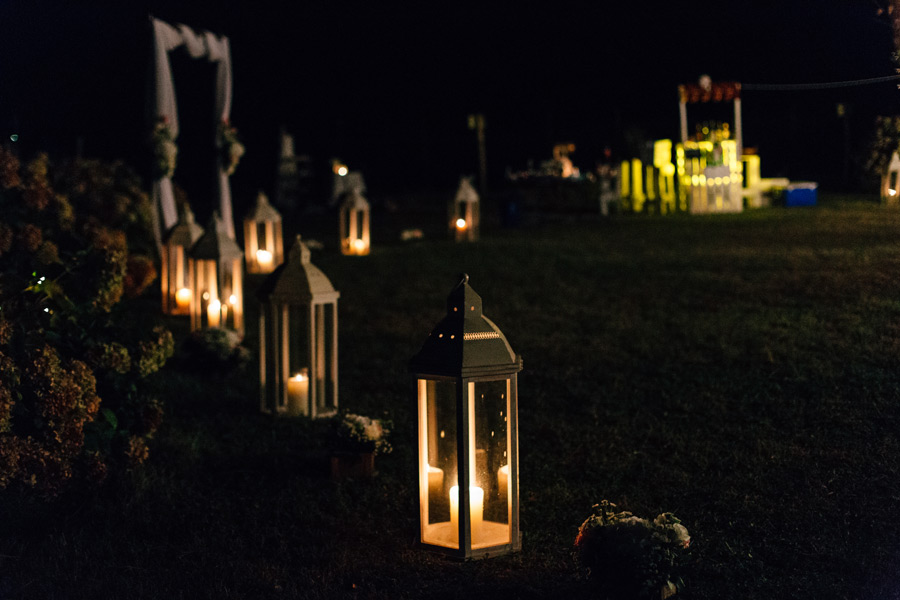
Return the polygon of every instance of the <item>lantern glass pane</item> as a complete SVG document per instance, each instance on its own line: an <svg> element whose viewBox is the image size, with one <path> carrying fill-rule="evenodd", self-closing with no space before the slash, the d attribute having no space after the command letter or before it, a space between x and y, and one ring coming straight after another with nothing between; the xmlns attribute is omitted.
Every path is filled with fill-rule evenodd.
<svg viewBox="0 0 900 600"><path fill-rule="evenodd" d="M423 543L432 544L455 549L459 548L457 515L451 515L451 489L458 489L456 411L456 381L438 381L419 379L419 447L421 534ZM458 507L458 496L455 503L454 508Z"/></svg>
<svg viewBox="0 0 900 600"><path fill-rule="evenodd" d="M508 379L489 381L469 382L470 429L474 434L474 452L470 461L474 474L473 485L482 490L480 494L483 500L481 524L473 518L472 548L479 548L507 544L510 540L510 516L509 472L510 442L508 427L510 385Z"/></svg>

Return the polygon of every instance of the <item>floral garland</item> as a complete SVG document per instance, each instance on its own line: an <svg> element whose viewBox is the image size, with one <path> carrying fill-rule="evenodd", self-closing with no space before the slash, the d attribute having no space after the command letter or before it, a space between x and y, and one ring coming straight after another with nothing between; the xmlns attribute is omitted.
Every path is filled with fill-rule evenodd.
<svg viewBox="0 0 900 600"><path fill-rule="evenodd" d="M158 118L153 130L152 139L154 166L154 170L156 178L171 178L175 172L177 161L178 148L175 143L173 134L166 117L162 116Z"/></svg>
<svg viewBox="0 0 900 600"><path fill-rule="evenodd" d="M230 124L227 120L223 120L219 126L219 144L222 150L222 162L227 175L232 175L245 151L245 147L240 141L237 134L237 129Z"/></svg>

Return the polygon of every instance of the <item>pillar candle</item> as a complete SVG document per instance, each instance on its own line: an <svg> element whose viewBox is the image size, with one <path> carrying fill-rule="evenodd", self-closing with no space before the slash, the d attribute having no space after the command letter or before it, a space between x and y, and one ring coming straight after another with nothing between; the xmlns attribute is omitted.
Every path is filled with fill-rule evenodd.
<svg viewBox="0 0 900 600"><path fill-rule="evenodd" d="M469 490L470 500L471 532L472 544L476 544L481 536L481 531L483 519L483 499L484 493L482 487L470 486ZM452 539L458 543L459 519L459 499L458 486L454 486L450 488L450 497L451 535Z"/></svg>
<svg viewBox="0 0 900 600"><path fill-rule="evenodd" d="M427 469L428 487L429 499L437 499L442 495L444 474L442 469L430 465L426 465Z"/></svg>
<svg viewBox="0 0 900 600"><path fill-rule="evenodd" d="M191 298L191 290L187 288L181 288L177 290L175 296L176 304L178 309L185 311L189 310Z"/></svg>
<svg viewBox="0 0 900 600"><path fill-rule="evenodd" d="M211 299L207 307L208 321L209 327L218 327L220 323L221 302L217 299Z"/></svg>
<svg viewBox="0 0 900 600"><path fill-rule="evenodd" d="M309 379L305 368L301 371L288 379L288 402L287 411L290 416L297 416L305 414L305 408L308 402L309 384Z"/></svg>

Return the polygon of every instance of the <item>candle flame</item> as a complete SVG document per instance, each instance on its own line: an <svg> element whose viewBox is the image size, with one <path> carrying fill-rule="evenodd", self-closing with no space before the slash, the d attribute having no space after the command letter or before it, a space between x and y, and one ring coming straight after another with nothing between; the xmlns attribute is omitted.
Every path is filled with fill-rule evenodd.
<svg viewBox="0 0 900 600"><path fill-rule="evenodd" d="M897 190L895 189L890 189L889 188L888 193L890 196L893 196L897 195Z"/></svg>
<svg viewBox="0 0 900 600"><path fill-rule="evenodd" d="M466 220L462 218L458 218L460 219L457 219L456 224L457 229L461 230L465 230L467 226Z"/></svg>
<svg viewBox="0 0 900 600"><path fill-rule="evenodd" d="M366 245L364 241L364 240L358 238L352 241L353 245L353 246L356 251L360 251L360 252L364 250Z"/></svg>
<svg viewBox="0 0 900 600"><path fill-rule="evenodd" d="M237 299L236 295L232 294L229 298L229 302L233 305L237 304Z"/></svg>
<svg viewBox="0 0 900 600"><path fill-rule="evenodd" d="M270 251L262 249L256 250L256 256L257 262L261 265L269 265L272 263L273 257L272 253Z"/></svg>
<svg viewBox="0 0 900 600"><path fill-rule="evenodd" d="M295 381L300 382L308 380L308 376L305 374L301 372L296 374L290 378L291 381Z"/></svg>
<svg viewBox="0 0 900 600"><path fill-rule="evenodd" d="M186 305L190 303L191 297L191 290L187 288L179 288L176 293L176 300L177 304L182 305Z"/></svg>

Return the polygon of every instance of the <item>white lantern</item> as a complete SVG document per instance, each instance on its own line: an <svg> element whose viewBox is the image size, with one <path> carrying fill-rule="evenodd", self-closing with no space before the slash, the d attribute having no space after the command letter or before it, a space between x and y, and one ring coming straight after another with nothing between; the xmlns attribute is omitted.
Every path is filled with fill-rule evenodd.
<svg viewBox="0 0 900 600"><path fill-rule="evenodd" d="M325 275L310 262L310 251L297 235L286 262L266 279L259 291L262 308L260 316L260 387L261 409L264 413L298 416L320 417L333 415L338 409L338 373L337 302L340 295Z"/></svg>
<svg viewBox="0 0 900 600"><path fill-rule="evenodd" d="M164 241L161 259L161 275L162 305L163 313L173 315L190 315L191 293L191 282L189 277L188 252L203 232L202 227L195 223L193 214L189 206L185 202L180 212L178 221L168 232Z"/></svg>
<svg viewBox="0 0 900 600"><path fill-rule="evenodd" d="M340 209L340 230L341 250L344 255L368 255L370 250L370 205L358 189L354 188L348 193Z"/></svg>
<svg viewBox="0 0 900 600"><path fill-rule="evenodd" d="M479 198L478 194L472 185L470 177L464 177L460 179L460 184L453 201L450 206L450 215L449 226L451 233L456 241L474 241L478 239L480 226L480 217Z"/></svg>
<svg viewBox="0 0 900 600"><path fill-rule="evenodd" d="M283 262L282 219L280 214L269 202L265 194L259 191L255 208L244 220L244 236L245 254L248 274L270 273Z"/></svg>
<svg viewBox="0 0 900 600"><path fill-rule="evenodd" d="M482 312L481 298L468 286L468 276L464 275L461 281L448 296L448 315L436 326L409 366L418 379L418 471L420 510L420 539L423 546L460 558L483 558L519 550L521 546L518 499L517 376L522 367L522 359L514 353L502 332Z"/></svg>
<svg viewBox="0 0 900 600"><path fill-rule="evenodd" d="M241 334L244 332L242 252L228 234L226 225L216 212L203 234L194 245L189 254L189 275L192 281L191 311L191 331L214 327L223 327L231 329Z"/></svg>

